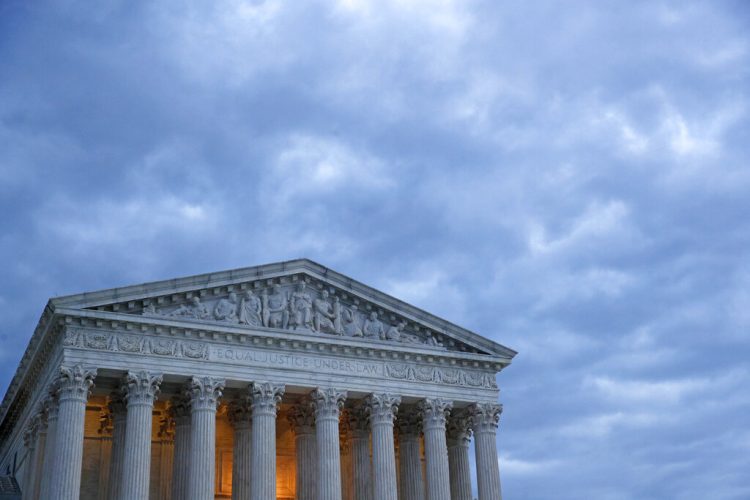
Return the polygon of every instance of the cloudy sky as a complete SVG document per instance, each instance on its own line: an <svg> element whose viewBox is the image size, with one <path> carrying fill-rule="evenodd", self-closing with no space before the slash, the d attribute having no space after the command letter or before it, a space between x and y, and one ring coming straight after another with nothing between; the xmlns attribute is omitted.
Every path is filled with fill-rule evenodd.
<svg viewBox="0 0 750 500"><path fill-rule="evenodd" d="M750 499L750 164L750 5L744 1L497 1L405 0L148 2L5 1L0 6L0 351L0 387L6 388L46 301L51 296L278 261L305 256L520 351L513 364L499 376L505 410L498 439L503 486L507 499Z"/></svg>

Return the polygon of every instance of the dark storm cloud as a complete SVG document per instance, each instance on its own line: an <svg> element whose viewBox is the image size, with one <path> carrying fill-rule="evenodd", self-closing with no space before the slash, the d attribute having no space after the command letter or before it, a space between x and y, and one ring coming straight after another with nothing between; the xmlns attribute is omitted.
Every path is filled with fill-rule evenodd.
<svg viewBox="0 0 750 500"><path fill-rule="evenodd" d="M750 434L746 426L750 313L748 118L748 10L742 2L378 2L353 0L337 2L110 2L4 3L0 11L0 205L2 212L0 291L5 385L48 296L307 256L521 351L515 362L499 379L506 408L498 441L505 494L513 499L748 498Z"/></svg>

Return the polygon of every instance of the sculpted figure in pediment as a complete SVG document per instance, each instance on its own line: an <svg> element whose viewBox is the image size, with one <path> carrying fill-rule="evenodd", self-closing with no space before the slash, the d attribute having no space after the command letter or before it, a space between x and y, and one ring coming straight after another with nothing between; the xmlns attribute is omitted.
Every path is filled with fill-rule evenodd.
<svg viewBox="0 0 750 500"><path fill-rule="evenodd" d="M364 337L369 338L384 339L385 333L386 333L383 324L378 319L377 313L374 311L370 313L369 318L365 321L363 331Z"/></svg>
<svg viewBox="0 0 750 500"><path fill-rule="evenodd" d="M264 326L274 328L287 328L289 321L289 312L287 306L288 301L286 296L279 285L274 285L272 289L273 293L269 296L265 290L262 294L262 318Z"/></svg>
<svg viewBox="0 0 750 500"><path fill-rule="evenodd" d="M199 296L193 296L188 304L184 304L170 314L170 316L186 317L200 319L207 319L210 315L207 307L201 303Z"/></svg>
<svg viewBox="0 0 750 500"><path fill-rule="evenodd" d="M145 316L152 315L157 315L158 313L153 303L149 301L144 307L141 314Z"/></svg>
<svg viewBox="0 0 750 500"><path fill-rule="evenodd" d="M312 315L313 301L311 296L306 290L306 284L303 282L298 284L295 290L291 295L290 300L291 311L290 326L295 329L313 329L313 313Z"/></svg>
<svg viewBox="0 0 750 500"><path fill-rule="evenodd" d="M214 312L214 318L223 321L237 322L237 296L233 291L228 297L220 300L215 307Z"/></svg>
<svg viewBox="0 0 750 500"><path fill-rule="evenodd" d="M354 305L349 308L344 308L343 311L344 326L343 327L345 335L353 337L363 337L363 331L357 306Z"/></svg>
<svg viewBox="0 0 750 500"><path fill-rule="evenodd" d="M323 290L320 297L313 301L313 324L315 331L323 333L329 333L339 335L343 334L340 315L340 303L338 297L334 297L334 303L330 304L328 300L329 296L328 291Z"/></svg>
<svg viewBox="0 0 750 500"><path fill-rule="evenodd" d="M404 329L407 323L401 321L395 326L390 326L386 332L384 338L385 340L396 341L400 341L407 342L410 336L404 333Z"/></svg>
<svg viewBox="0 0 750 500"><path fill-rule="evenodd" d="M241 300L239 318L240 323L253 326L261 326L262 322L261 314L262 312L262 306L261 299L251 291L247 291Z"/></svg>

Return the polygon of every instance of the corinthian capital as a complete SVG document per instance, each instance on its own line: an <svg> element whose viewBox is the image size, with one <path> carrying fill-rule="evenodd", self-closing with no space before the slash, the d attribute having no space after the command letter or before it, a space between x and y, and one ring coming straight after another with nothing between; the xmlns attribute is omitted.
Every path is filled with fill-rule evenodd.
<svg viewBox="0 0 750 500"><path fill-rule="evenodd" d="M143 405L153 406L154 399L158 396L163 376L160 374L156 374L145 371L140 371L136 372L128 372L123 383L124 391L124 395L128 406Z"/></svg>
<svg viewBox="0 0 750 500"><path fill-rule="evenodd" d="M229 403L228 408L227 415L231 425L237 430L248 429L251 427L252 422L251 399L249 395L245 395L236 398Z"/></svg>
<svg viewBox="0 0 750 500"><path fill-rule="evenodd" d="M366 411L372 425L383 423L387 423L392 424L398 410L401 400L400 396L382 393L384 394L372 394L367 397L365 403Z"/></svg>
<svg viewBox="0 0 750 500"><path fill-rule="evenodd" d="M285 391L284 385L278 385L267 382L260 383L255 382L250 385L249 389L251 400L251 408L254 415L270 415L275 416L280 402Z"/></svg>
<svg viewBox="0 0 750 500"><path fill-rule="evenodd" d="M296 434L300 434L313 433L315 426L315 413L312 400L308 398L303 398L290 408L287 414L287 418L293 429Z"/></svg>
<svg viewBox="0 0 750 500"><path fill-rule="evenodd" d="M412 407L407 409L401 408L398 414L395 424L399 434L399 436L410 437L418 437L421 431L422 423L422 418L418 409Z"/></svg>
<svg viewBox="0 0 750 500"><path fill-rule="evenodd" d="M360 438L369 436L370 426L366 405L361 403L356 406L348 409L344 413L345 425L347 431L351 432L353 437Z"/></svg>
<svg viewBox="0 0 750 500"><path fill-rule="evenodd" d="M188 425L190 422L190 396L188 390L179 395L171 398L169 409L169 415L174 421L176 426Z"/></svg>
<svg viewBox="0 0 750 500"><path fill-rule="evenodd" d="M445 430L447 418L452 408L452 402L438 398L433 399L426 399L419 402L417 406L422 416L422 422L424 431L436 428L439 428Z"/></svg>
<svg viewBox="0 0 750 500"><path fill-rule="evenodd" d="M193 377L188 386L188 393L190 400L191 411L207 410L216 411L218 400L222 396L225 383L224 379L209 377Z"/></svg>
<svg viewBox="0 0 750 500"><path fill-rule="evenodd" d="M501 404L492 402L483 402L472 404L469 408L469 412L474 433L489 432L496 432L499 422L500 415L503 409Z"/></svg>
<svg viewBox="0 0 750 500"><path fill-rule="evenodd" d="M334 388L317 388L310 393L315 410L316 421L323 419L334 419L338 421L339 413L342 408L347 395L347 391L340 391Z"/></svg>
<svg viewBox="0 0 750 500"><path fill-rule="evenodd" d="M57 380L57 386L58 396L60 401L71 400L77 400L82 402L86 402L95 377L97 372L96 369L86 367L82 364L77 364L73 366L61 366L60 370L60 374Z"/></svg>
<svg viewBox="0 0 750 500"><path fill-rule="evenodd" d="M471 435L471 417L466 409L458 411L454 411L448 420L447 424L446 435L448 442L448 446L468 445Z"/></svg>

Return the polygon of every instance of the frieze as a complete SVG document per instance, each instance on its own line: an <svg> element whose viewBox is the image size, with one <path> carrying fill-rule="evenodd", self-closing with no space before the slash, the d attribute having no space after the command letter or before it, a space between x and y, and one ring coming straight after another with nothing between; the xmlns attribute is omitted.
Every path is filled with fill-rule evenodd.
<svg viewBox="0 0 750 500"><path fill-rule="evenodd" d="M62 344L66 347L76 347L102 351L121 352L136 354L151 354L159 356L166 356L179 358L202 359L208 359L209 352L207 344L203 342L168 339L163 339L126 334L81 330L69 327L65 332Z"/></svg>
<svg viewBox="0 0 750 500"><path fill-rule="evenodd" d="M63 340L63 346L113 352L119 352L214 361L254 366L276 367L280 368L385 378L404 381L490 389L497 389L495 378L492 374L461 369L402 363L372 361L368 360L312 356L304 354L271 351L258 349L212 346L205 342L166 338L159 338L112 332L91 331L74 328L67 328Z"/></svg>
<svg viewBox="0 0 750 500"><path fill-rule="evenodd" d="M164 317L190 321L227 323L255 328L274 328L303 333L367 339L395 344L412 344L448 350L440 335L428 329L407 321L395 314L381 309L344 293L337 293L333 288L320 286L309 286L306 281L301 280L294 283L274 283L262 288L256 285L254 289L232 289L221 295L210 295L204 291L192 292L170 304L165 304L164 297L144 300L140 308L131 309L131 313L149 317Z"/></svg>

